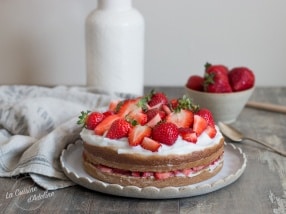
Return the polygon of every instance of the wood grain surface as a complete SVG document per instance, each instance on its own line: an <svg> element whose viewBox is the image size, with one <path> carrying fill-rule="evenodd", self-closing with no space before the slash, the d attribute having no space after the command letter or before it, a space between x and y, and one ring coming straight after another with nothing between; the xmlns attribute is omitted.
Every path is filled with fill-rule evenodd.
<svg viewBox="0 0 286 214"><path fill-rule="evenodd" d="M76 186L47 192L34 184L32 180L26 175L13 178L0 178L0 213L71 213L146 213L161 213L165 214L178 213L198 213L202 214L217 213L221 214L228 213L237 214L244 213L273 213L277 214L286 213L286 158L272 152L259 145L249 141L245 141L236 145L241 148L246 155L248 159L246 170L240 178L234 183L224 188L208 194L188 198L161 200L152 200L121 197L104 194L86 189L80 186ZM286 150L286 115L284 114L250 108L245 108L240 115L236 122L231 125L249 136L260 139L282 150ZM264 102L286 106L286 87L257 87L249 100L259 102ZM171 98L184 95L184 89L176 87L146 87L144 91L148 92L152 88L158 91L163 91ZM26 193L20 193L19 190L26 190Z"/></svg>

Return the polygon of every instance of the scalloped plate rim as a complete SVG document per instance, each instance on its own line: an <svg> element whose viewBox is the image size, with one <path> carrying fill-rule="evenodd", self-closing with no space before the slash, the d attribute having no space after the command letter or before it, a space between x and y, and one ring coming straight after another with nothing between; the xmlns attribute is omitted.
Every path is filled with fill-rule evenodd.
<svg viewBox="0 0 286 214"><path fill-rule="evenodd" d="M69 144L67 148L62 151L60 158L60 162L63 170L67 177L77 184L89 189L100 192L113 195L119 196L136 198L157 199L164 199L179 198L190 197L204 194L212 192L222 188L229 185L237 180L243 173L246 167L247 159L241 148L237 147L231 143L225 143L225 148L227 148L224 155L235 156L242 160L235 172L211 182L212 178L202 182L195 184L185 186L175 187L169 187L159 188L152 186L142 188L135 186L122 186L118 184L110 184L99 180L92 177L86 173L85 177L78 175L77 171L70 170L75 166L70 166L67 160L68 156L75 150L79 150L82 145L82 141L78 139L75 143ZM224 168L227 163L224 163L223 169ZM220 172L214 177L219 176ZM228 150L232 150L232 153L228 151Z"/></svg>

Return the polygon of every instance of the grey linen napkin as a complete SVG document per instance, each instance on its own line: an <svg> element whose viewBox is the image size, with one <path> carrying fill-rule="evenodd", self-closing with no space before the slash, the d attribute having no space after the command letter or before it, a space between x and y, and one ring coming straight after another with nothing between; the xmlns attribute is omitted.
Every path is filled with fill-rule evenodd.
<svg viewBox="0 0 286 214"><path fill-rule="evenodd" d="M79 133L82 127L76 124L81 111L102 109L107 107L110 100L122 98L122 95L110 95L99 93L80 87L71 87L59 86L52 88L33 86L0 86L0 177L7 177L16 176L22 174L29 174L35 183L47 190L53 190L74 185L65 175L60 164L60 157L62 150L66 148L68 144L75 143L75 141L80 140Z"/></svg>

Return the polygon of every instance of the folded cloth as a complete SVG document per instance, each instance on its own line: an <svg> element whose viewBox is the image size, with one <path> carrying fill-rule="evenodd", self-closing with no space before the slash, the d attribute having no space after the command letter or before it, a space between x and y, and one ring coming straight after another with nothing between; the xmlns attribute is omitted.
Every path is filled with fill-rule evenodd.
<svg viewBox="0 0 286 214"><path fill-rule="evenodd" d="M22 174L29 174L35 183L47 190L53 190L70 186L76 185L66 177L60 165L60 157L62 150L66 148L68 144L74 143L80 139L79 133L82 127L76 124L81 111L92 110L97 110L107 108L109 103L113 99L122 99L124 94L109 95L96 92L86 88L58 86L53 88L34 86L0 86L0 177L10 177Z"/></svg>

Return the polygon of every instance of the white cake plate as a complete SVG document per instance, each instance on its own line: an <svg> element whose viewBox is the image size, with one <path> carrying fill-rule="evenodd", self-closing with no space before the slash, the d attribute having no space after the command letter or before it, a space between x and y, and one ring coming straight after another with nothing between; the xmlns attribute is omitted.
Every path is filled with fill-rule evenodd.
<svg viewBox="0 0 286 214"><path fill-rule="evenodd" d="M60 159L62 167L66 175L74 182L89 189L108 194L127 197L154 199L162 199L179 198L195 196L209 193L222 188L236 181L243 173L246 167L247 160L245 154L238 148L232 144L225 144L224 163L222 170L218 174L211 178L202 182L186 186L176 187L163 187L165 188L149 187L141 188L134 186L123 186L116 184L109 184L96 179L91 176L84 171L82 163L82 156L83 146L81 141L79 141L74 144L70 144L67 149L63 151Z"/></svg>

